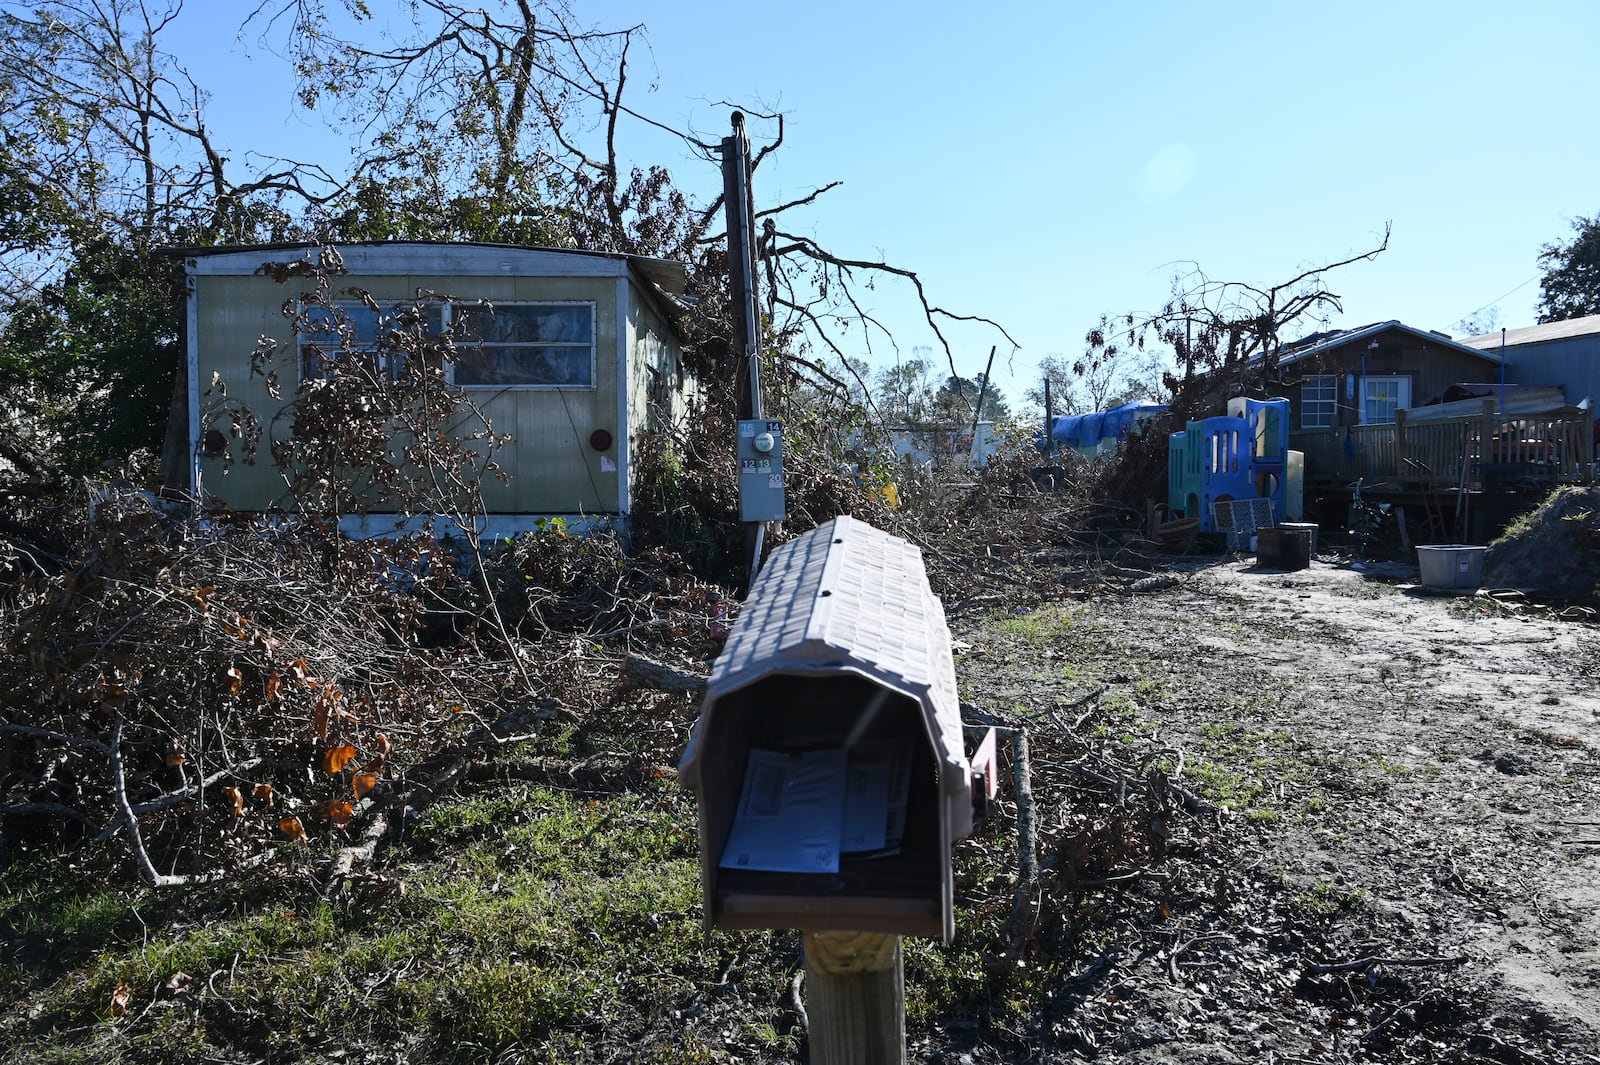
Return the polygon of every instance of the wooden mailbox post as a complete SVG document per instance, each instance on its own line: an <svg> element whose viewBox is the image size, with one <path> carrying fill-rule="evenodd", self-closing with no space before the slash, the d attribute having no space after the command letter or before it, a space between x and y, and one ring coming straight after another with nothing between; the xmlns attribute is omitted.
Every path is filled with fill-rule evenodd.
<svg viewBox="0 0 1600 1065"><path fill-rule="evenodd" d="M948 628L916 547L857 520L842 516L776 549L757 580L713 669L699 717L681 762L681 779L697 793L705 914L708 928L793 928L805 932L812 1059L816 1064L905 1061L902 935L954 936L952 844L972 830L974 777L964 747Z"/></svg>

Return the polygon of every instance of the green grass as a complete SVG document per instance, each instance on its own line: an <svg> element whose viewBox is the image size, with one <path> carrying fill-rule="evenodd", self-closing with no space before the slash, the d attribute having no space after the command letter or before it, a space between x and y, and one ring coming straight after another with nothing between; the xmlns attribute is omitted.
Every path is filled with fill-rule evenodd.
<svg viewBox="0 0 1600 1065"><path fill-rule="evenodd" d="M948 947L927 939L909 938L904 941L906 1014L908 1028L921 1028L953 1013L984 1013L999 1023L1035 1009L1051 975L1046 969L998 961L994 945L1006 941L1014 869L996 858L994 850L960 846L957 853L959 874L972 894L990 901L963 909L956 922L956 937Z"/></svg>
<svg viewBox="0 0 1600 1065"><path fill-rule="evenodd" d="M1245 774L1209 760L1197 759L1188 764L1184 778L1198 794L1220 807L1239 812L1251 812L1266 792L1266 784L1257 777Z"/></svg>
<svg viewBox="0 0 1600 1065"><path fill-rule="evenodd" d="M157 898L44 879L44 862L0 879L0 931L24 962L0 965L0 1043L17 1041L23 1003L45 1004L43 1025L56 1060L110 1060L98 1043L113 1028L126 1060L158 1060L157 1045L198 1057L249 1042L262 1057L373 1041L442 1060L489 1061L513 1046L542 1048L548 1061L572 1055L600 1034L627 1041L627 1026L686 1001L717 981L731 953L728 937L706 938L701 926L698 853L689 798L663 788L590 800L551 790L518 789L430 808L407 840L429 862L381 871L405 891L377 903L357 892L324 894L306 879L277 880L217 902L202 892ZM780 932L740 935L738 950L764 987L758 1000L779 1003L795 944ZM181 972L209 984L205 1023L177 1023L166 984ZM132 989L129 1016L108 1027L105 1015L119 980ZM694 1060L674 1051L659 1060Z"/></svg>
<svg viewBox="0 0 1600 1065"><path fill-rule="evenodd" d="M1023 613L1002 618L996 626L997 631L1009 635L1035 640L1056 639L1074 632L1084 626L1087 613L1087 607L1058 604L1046 604Z"/></svg>
<svg viewBox="0 0 1600 1065"><path fill-rule="evenodd" d="M1254 729L1237 720L1200 725L1202 755L1185 766L1184 779L1196 792L1217 805L1238 812L1253 822L1271 824L1288 815L1301 822L1325 813L1329 807L1328 797L1319 784L1319 765L1309 759L1292 734L1282 730Z"/></svg>
<svg viewBox="0 0 1600 1065"><path fill-rule="evenodd" d="M769 1058L795 1056L799 1042L786 1023L789 982L801 960L799 935L780 931L704 933L694 806L689 794L663 784L621 794L588 797L550 789L505 784L467 798L437 800L385 854L387 863L344 887L316 882L313 863L293 862L243 884L162 892L110 889L67 874L61 856L13 865L0 882L0 1048L28 1046L28 1053L0 1049L0 1061L74 1063L324 1059L341 1049L349 1060L560 1061L592 1056L596 1042L625 1047L641 1062L696 1063L727 1060L730 1046ZM915 1029L952 1015L1013 1018L1035 1008L1050 973L996 960L994 946L1005 938L1013 883L1007 846L958 847L957 868L964 892L986 901L962 910L954 945L913 938L906 943L908 1023ZM737 1012L717 1021L717 1039L674 1017L680 1009L718 1009L719 988L737 987ZM126 1016L113 1020L107 1012L119 982L131 992ZM196 991L183 999L167 988L185 973Z"/></svg>
<svg viewBox="0 0 1600 1065"><path fill-rule="evenodd" d="M1326 881L1318 880L1296 897L1295 902L1301 907L1321 916L1331 916L1360 909L1367 904L1369 896L1364 890Z"/></svg>

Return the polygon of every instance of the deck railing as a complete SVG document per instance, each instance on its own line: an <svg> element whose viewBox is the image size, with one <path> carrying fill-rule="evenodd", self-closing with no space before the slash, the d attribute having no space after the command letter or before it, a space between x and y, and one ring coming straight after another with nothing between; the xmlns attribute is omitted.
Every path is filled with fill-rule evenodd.
<svg viewBox="0 0 1600 1065"><path fill-rule="evenodd" d="M1507 417L1495 413L1493 400L1485 400L1485 410L1479 415L1424 421L1407 421L1405 410L1398 412L1397 422L1332 428L1295 430L1290 432L1290 447L1304 452L1306 484L1310 487L1342 487L1361 479L1369 483L1382 482L1396 489L1459 488L1482 491L1485 477L1508 476L1559 483L1586 483L1595 480L1594 443L1588 413Z"/></svg>

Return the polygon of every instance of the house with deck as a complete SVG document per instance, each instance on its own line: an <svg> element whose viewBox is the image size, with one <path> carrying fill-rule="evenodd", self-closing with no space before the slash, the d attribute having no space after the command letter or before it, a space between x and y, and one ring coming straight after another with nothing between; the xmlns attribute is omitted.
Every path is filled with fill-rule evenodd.
<svg viewBox="0 0 1600 1065"><path fill-rule="evenodd" d="M1593 472L1586 417L1559 388L1542 387L1528 376L1514 385L1498 347L1466 344L1439 333L1388 320L1356 328L1318 333L1284 345L1252 363L1250 381L1267 396L1287 398L1290 409L1289 448L1303 453L1306 509L1326 523L1339 524L1357 482L1368 496L1408 507L1424 535L1437 539L1482 537L1523 501L1501 498L1507 493L1590 479Z"/></svg>
<svg viewBox="0 0 1600 1065"><path fill-rule="evenodd" d="M333 300L363 343L371 343L393 306L424 306L429 331L453 330L456 357L444 368L449 386L460 390L510 442L495 458L507 480L484 477L481 486L489 534L524 531L542 518L626 524L632 501L632 449L639 435L683 417L694 386L685 372L677 327L687 275L682 264L637 256L490 244L407 242L341 244ZM293 431L295 390L320 372L311 357L290 358L275 389L251 371L251 355L265 339L290 352L306 349L306 316L290 313L306 281L285 265L316 263L324 253L313 244L171 249L183 266L187 398L177 439L185 450L181 487L209 508L251 512L296 509L282 478L269 462L225 465L229 427L213 384L225 381L229 404L249 404L269 434ZM356 535L395 527L394 514L342 518Z"/></svg>

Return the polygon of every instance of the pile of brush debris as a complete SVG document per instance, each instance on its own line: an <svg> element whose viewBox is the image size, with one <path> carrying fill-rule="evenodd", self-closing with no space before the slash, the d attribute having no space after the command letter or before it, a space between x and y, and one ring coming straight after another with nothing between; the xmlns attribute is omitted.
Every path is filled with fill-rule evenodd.
<svg viewBox="0 0 1600 1065"><path fill-rule="evenodd" d="M1557 489L1536 509L1513 524L1503 536L1490 545L1485 556L1485 586L1519 589L1529 593L1572 601L1593 600L1600 585L1600 486L1570 486Z"/></svg>

